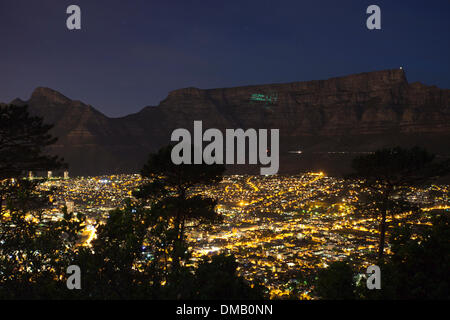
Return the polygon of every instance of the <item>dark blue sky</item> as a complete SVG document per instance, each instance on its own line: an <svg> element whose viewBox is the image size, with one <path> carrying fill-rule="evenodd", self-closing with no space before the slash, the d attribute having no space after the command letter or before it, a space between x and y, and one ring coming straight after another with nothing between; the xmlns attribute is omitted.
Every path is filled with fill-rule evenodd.
<svg viewBox="0 0 450 320"><path fill-rule="evenodd" d="M348 0L343 1L329 0L300 1L266 0L253 1L239 0L178 0L107 0L0 0L0 101L8 102L17 96L27 100L36 86L47 86L59 91L71 98L81 100L92 105L109 116L120 116L138 111L144 106L158 104L170 90L190 86L209 88L321 79L355 73L385 69L404 67L410 82L417 81L450 89L450 47L448 33L450 29L450 0L415 1L411 0L382 1ZM66 7L71 4L80 5L82 13L82 31L69 31L66 27ZM380 5L382 13L382 30L369 31L366 27L366 8L372 4Z"/></svg>

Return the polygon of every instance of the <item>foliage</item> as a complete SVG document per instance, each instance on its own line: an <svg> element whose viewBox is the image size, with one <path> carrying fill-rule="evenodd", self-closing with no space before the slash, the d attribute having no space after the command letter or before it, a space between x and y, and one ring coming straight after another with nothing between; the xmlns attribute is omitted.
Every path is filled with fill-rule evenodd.
<svg viewBox="0 0 450 320"><path fill-rule="evenodd" d="M211 165L201 164L197 165L187 164L174 165L171 159L171 153L173 146L168 146L161 149L155 154L151 154L148 161L144 166L141 173L142 176L151 180L148 184L144 185L139 191L135 192L135 196L140 199L145 204L151 203L153 206L152 214L156 215L164 220L168 222L169 230L173 237L173 242L171 247L173 267L178 268L182 260L186 258L185 254L186 250L184 240L187 222L210 223L220 221L220 217L214 209L216 204L216 200L193 194L194 188L198 186L205 186L217 183L222 179L222 175L225 169L223 165Z"/></svg>
<svg viewBox="0 0 450 320"><path fill-rule="evenodd" d="M21 106L7 105L5 106L0 106L0 180L22 176L29 171L45 171L59 168L63 166L62 160L56 156L51 156L45 153L45 148L55 143L56 139L49 132L53 125L43 124L43 118L34 116L30 116L27 106Z"/></svg>
<svg viewBox="0 0 450 320"><path fill-rule="evenodd" d="M380 260L384 255L385 237L387 226L386 220L388 215L393 215L407 211L417 212L418 208L406 201L402 197L402 187L424 183L435 177L447 174L450 170L449 161L440 162L432 161L436 158L424 149L417 147L406 149L399 147L378 150L372 154L360 156L355 158L351 164L355 172L347 177L352 178L365 179L365 191L361 196L359 209L363 211L375 214L380 219L378 257Z"/></svg>
<svg viewBox="0 0 450 320"><path fill-rule="evenodd" d="M358 266L352 265L346 262L335 262L326 269L320 270L315 292L322 299L378 299L401 300L450 299L450 279L447 274L450 269L450 215L446 212L440 212L432 220L432 226L418 228L411 225L396 228L391 236L392 250L393 254L388 257L379 265L381 272L381 289L367 290L366 282L367 276L363 275L360 281L356 281L356 274L364 274L366 270L358 270Z"/></svg>
<svg viewBox="0 0 450 320"><path fill-rule="evenodd" d="M328 268L320 270L318 273L318 278L315 285L314 294L322 299L331 300L338 300L355 299L355 283L354 279L355 275L351 264L347 261L338 261L329 265Z"/></svg>
<svg viewBox="0 0 450 320"><path fill-rule="evenodd" d="M443 212L432 218L432 227L415 230L411 227L404 227L396 229L391 238L393 255L382 268L383 281L384 285L380 293L381 298L386 299L450 299L450 278L447 276L450 269L450 215Z"/></svg>
<svg viewBox="0 0 450 320"><path fill-rule="evenodd" d="M34 171L55 169L63 166L62 160L55 156L45 155L45 148L57 141L48 133L52 126L43 124L42 118L30 116L26 107L10 106L0 106L0 298L45 298L51 296L50 292L61 289L61 285L56 280L60 278L69 261L64 253L73 247L84 222L81 216L76 217L64 211L63 219L57 222L50 221L43 216L42 208L48 205L48 194L37 190L37 186L39 182L26 180L22 177L29 170Z"/></svg>

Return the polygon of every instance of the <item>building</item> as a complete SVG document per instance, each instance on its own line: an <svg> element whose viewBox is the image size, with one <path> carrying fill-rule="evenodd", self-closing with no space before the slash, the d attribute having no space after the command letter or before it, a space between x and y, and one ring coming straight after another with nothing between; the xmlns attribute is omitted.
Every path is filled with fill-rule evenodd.
<svg viewBox="0 0 450 320"><path fill-rule="evenodd" d="M74 211L74 202L72 201L66 201L66 206L68 214L69 213L73 213Z"/></svg>

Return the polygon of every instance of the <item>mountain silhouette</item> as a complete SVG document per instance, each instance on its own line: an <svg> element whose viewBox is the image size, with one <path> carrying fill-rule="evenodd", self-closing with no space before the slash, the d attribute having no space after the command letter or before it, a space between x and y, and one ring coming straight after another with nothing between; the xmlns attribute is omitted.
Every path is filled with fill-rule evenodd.
<svg viewBox="0 0 450 320"><path fill-rule="evenodd" d="M404 71L399 69L363 73L323 80L214 89L185 88L172 91L158 106L146 106L140 112L119 118L109 118L91 106L77 100L73 100L52 89L40 87L34 90L29 100L14 99L11 103L18 105L29 105L31 113L41 116L48 122L56 125L51 132L60 139L50 151L62 155L69 164L71 175L92 175L139 172L149 153L169 143L172 131L177 128L185 128L192 131L194 120L203 120L203 130L209 128L280 129L280 173L297 173L308 170L323 170L330 174L342 174L348 170L350 159L359 153L371 152L381 147L398 145L405 146L420 145L441 156L450 156L450 90L417 83L408 83ZM229 173L258 173L260 166L237 165L228 167Z"/></svg>

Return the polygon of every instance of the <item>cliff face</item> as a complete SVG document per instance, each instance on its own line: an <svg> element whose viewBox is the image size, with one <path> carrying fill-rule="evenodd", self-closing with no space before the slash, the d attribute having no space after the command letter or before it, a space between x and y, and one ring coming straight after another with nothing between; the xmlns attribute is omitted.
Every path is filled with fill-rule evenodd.
<svg viewBox="0 0 450 320"><path fill-rule="evenodd" d="M192 129L194 120L202 120L204 129L211 127L222 129L229 128L280 128L280 172L294 172L321 169L333 173L340 173L348 168L349 159L356 153L391 145L422 145L439 154L446 154L450 147L450 91L415 83L409 84L402 69L358 74L325 80L205 90L188 88L173 91L156 107L147 107L137 113L121 118L111 119L79 101L73 101L55 91L45 88L37 88L28 101L14 100L16 104L29 104L32 112L43 116L47 122L55 123L54 134L60 138L53 151L63 155L70 165L72 174L93 174L138 171L149 153L170 142L170 133L177 128ZM288 154L289 150L303 150L302 156ZM245 172L255 172L251 168L245 167ZM242 167L230 168L241 172ZM338 152L340 157L332 156Z"/></svg>
<svg viewBox="0 0 450 320"><path fill-rule="evenodd" d="M450 128L449 90L441 90L435 87L429 87L419 84L408 84L403 70L398 69L354 75L326 80L222 89L202 90L192 88L176 90L170 93L167 99L160 103L160 107L173 116L173 123L182 125L187 118L193 119L196 117L213 126L279 128L285 136L319 135L326 136L356 134L374 134L385 133L387 129L397 129L401 132L449 132ZM277 101L255 101L251 99L255 95L266 97L277 97Z"/></svg>

